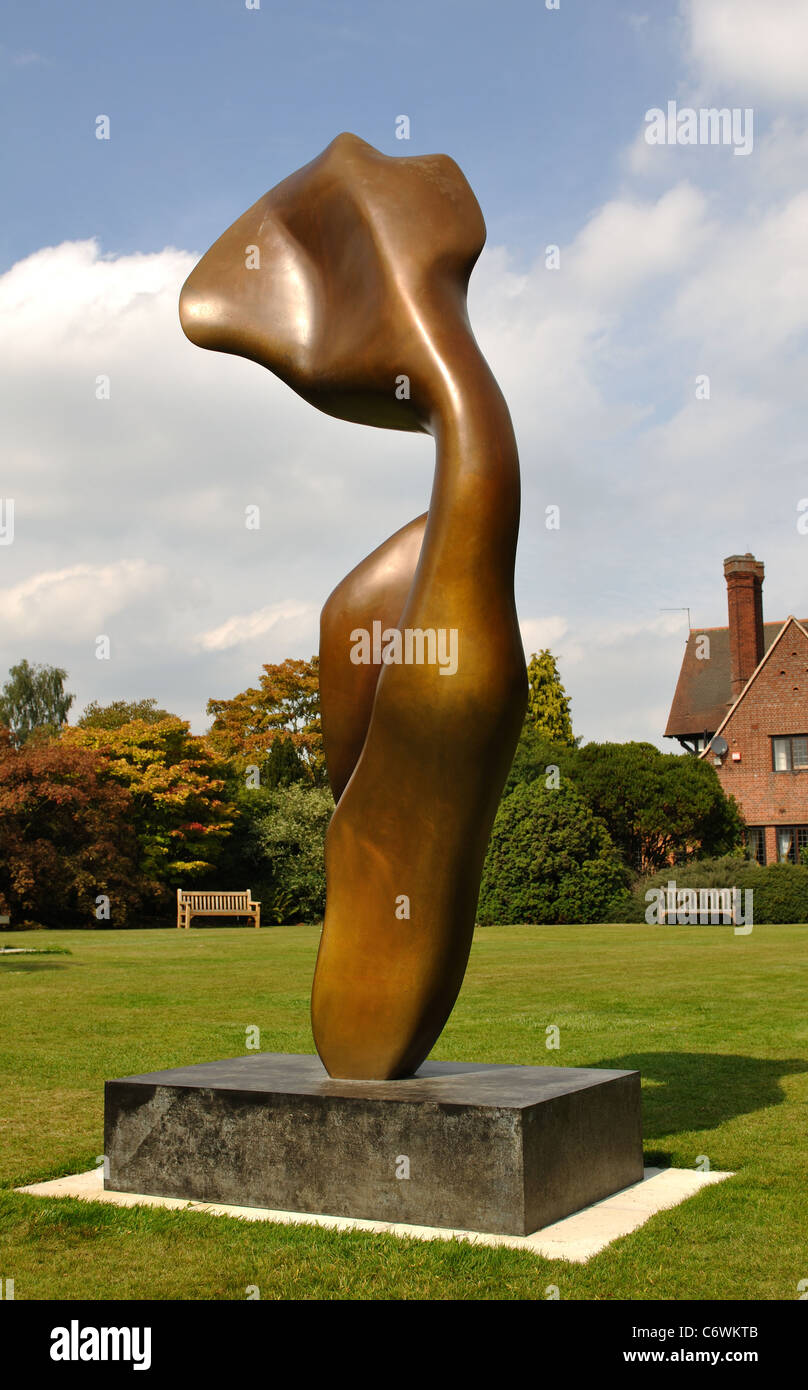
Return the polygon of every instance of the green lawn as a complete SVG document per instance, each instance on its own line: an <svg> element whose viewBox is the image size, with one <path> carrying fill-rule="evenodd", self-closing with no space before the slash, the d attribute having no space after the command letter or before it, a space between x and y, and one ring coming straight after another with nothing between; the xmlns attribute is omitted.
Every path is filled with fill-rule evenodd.
<svg viewBox="0 0 808 1390"><path fill-rule="evenodd" d="M706 1154L712 1167L738 1173L617 1242L584 1267L543 1260L523 1252L249 1223L194 1214L25 1197L9 1190L16 1185L87 1169L102 1151L104 1079L244 1053L247 1027L259 1025L263 1051L313 1051L307 1004L319 933L313 928L0 933L0 945L67 948L68 954L0 956L2 1111L0 1115L0 1275L14 1279L17 1299L77 1298L245 1299L247 1286L258 1285L262 1298L543 1299L548 1285L557 1285L562 1299L795 1299L799 1280L808 1278L808 1007L808 926L763 926L737 938L730 927L496 927L478 931L460 1001L433 1055L453 1060L639 1068L643 1075L645 1150L650 1161L692 1168ZM546 1051L545 1028L560 1027L560 1051Z"/></svg>

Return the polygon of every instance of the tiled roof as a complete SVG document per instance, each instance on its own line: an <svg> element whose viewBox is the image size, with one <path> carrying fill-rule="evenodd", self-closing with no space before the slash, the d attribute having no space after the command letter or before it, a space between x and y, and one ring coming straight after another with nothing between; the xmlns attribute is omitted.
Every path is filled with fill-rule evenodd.
<svg viewBox="0 0 808 1390"><path fill-rule="evenodd" d="M666 737L692 737L715 732L733 704L731 689L731 663L728 627L693 629L689 635L665 733ZM783 626L782 622L764 622L764 654L768 651ZM710 637L709 659L697 658L697 639L702 636Z"/></svg>

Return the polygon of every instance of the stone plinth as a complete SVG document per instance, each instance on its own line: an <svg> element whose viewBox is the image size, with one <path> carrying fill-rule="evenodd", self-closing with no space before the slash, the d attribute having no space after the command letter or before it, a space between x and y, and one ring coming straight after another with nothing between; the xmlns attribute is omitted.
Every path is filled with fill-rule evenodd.
<svg viewBox="0 0 808 1390"><path fill-rule="evenodd" d="M507 1234L527 1235L643 1178L639 1072L426 1061L413 1078L389 1082L332 1080L316 1056L261 1053L227 1060L123 1078L105 1083L105 1150L108 1160L107 1189L238 1205Z"/></svg>

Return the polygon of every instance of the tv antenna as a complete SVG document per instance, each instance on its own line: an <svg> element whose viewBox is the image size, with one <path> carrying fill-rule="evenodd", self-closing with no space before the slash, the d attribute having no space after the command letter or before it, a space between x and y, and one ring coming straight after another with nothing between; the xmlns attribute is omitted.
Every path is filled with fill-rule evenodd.
<svg viewBox="0 0 808 1390"><path fill-rule="evenodd" d="M686 612L688 616L688 630L690 631L692 627L691 618L691 611L689 607L665 607L658 610L659 611L675 611Z"/></svg>

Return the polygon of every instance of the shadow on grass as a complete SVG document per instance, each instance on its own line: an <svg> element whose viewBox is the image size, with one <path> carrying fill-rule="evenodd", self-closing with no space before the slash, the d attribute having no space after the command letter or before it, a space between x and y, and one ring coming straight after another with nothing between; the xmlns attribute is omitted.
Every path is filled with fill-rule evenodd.
<svg viewBox="0 0 808 1390"><path fill-rule="evenodd" d="M808 1061L801 1059L764 1059L745 1056L702 1053L659 1053L645 1052L605 1058L591 1065L599 1067L639 1071L646 1084L643 1088L643 1129L656 1137L688 1131L717 1128L727 1120L781 1103L785 1097L779 1081L785 1076L808 1072Z"/></svg>
<svg viewBox="0 0 808 1390"><path fill-rule="evenodd" d="M35 960L25 956L11 955L5 956L0 953L0 966L6 969L8 973L30 972L46 970L58 970L77 963L60 959L39 959Z"/></svg>

